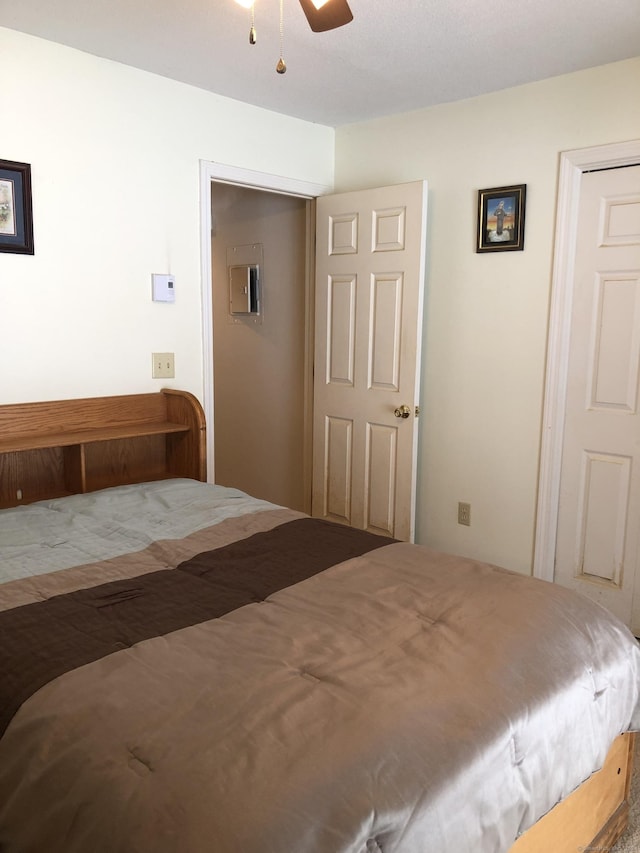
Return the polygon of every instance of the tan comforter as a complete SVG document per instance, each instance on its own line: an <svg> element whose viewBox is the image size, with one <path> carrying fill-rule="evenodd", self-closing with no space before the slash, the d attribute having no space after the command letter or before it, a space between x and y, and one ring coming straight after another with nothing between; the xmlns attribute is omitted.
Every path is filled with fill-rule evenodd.
<svg viewBox="0 0 640 853"><path fill-rule="evenodd" d="M355 544L319 523L233 492L188 480L121 489L0 513L0 678L0 850L4 853L437 853L498 853L508 849L517 836L599 767L614 736L638 724L640 651L627 630L601 608L561 588L483 564L357 533Z"/></svg>

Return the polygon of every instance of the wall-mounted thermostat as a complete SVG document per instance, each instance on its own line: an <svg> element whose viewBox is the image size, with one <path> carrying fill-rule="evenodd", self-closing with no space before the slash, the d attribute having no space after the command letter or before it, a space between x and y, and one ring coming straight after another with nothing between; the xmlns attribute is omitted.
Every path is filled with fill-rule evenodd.
<svg viewBox="0 0 640 853"><path fill-rule="evenodd" d="M175 280L172 275L162 274L152 274L152 295L153 301L164 302L175 302Z"/></svg>

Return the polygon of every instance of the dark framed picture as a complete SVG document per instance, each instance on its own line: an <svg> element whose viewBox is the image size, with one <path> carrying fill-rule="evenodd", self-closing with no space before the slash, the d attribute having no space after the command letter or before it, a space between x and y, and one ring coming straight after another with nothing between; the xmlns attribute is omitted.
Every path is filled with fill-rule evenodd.
<svg viewBox="0 0 640 853"><path fill-rule="evenodd" d="M524 235L526 184L478 190L478 219L477 252L513 251L522 250L524 245Z"/></svg>
<svg viewBox="0 0 640 853"><path fill-rule="evenodd" d="M34 254L32 211L31 178L31 168L29 164L4 160L0 160L0 252Z"/></svg>

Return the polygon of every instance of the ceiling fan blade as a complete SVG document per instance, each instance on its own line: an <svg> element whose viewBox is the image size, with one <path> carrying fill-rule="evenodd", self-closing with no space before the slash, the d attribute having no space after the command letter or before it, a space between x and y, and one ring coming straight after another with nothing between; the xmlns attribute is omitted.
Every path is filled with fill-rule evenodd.
<svg viewBox="0 0 640 853"><path fill-rule="evenodd" d="M301 6L306 16L312 31L317 32L321 32L340 27L347 24L353 20L353 15L346 0L329 0L318 10L311 0L299 0Z"/></svg>

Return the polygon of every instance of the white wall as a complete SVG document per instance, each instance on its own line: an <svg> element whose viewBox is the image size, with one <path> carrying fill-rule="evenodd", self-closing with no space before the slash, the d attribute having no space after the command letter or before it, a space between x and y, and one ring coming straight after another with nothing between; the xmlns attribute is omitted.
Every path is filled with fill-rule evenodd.
<svg viewBox="0 0 640 853"><path fill-rule="evenodd" d="M199 160L208 160L309 182L332 185L334 130L245 105L195 88L0 27L0 76L3 80L0 158L32 164L35 256L0 254L0 403L153 391L164 385L187 389L202 398ZM176 303L172 306L150 301L152 272L170 272L176 276ZM176 380L151 379L151 352L175 351Z"/></svg>
<svg viewBox="0 0 640 853"><path fill-rule="evenodd" d="M418 502L418 540L437 548L470 555L527 573L532 563L559 152L640 137L640 58L464 101L341 128L336 132L336 189L347 190L426 178L429 183L428 267ZM479 255L474 252L478 188L527 183L525 250L521 252ZM457 502L471 502L471 528L457 525Z"/></svg>

